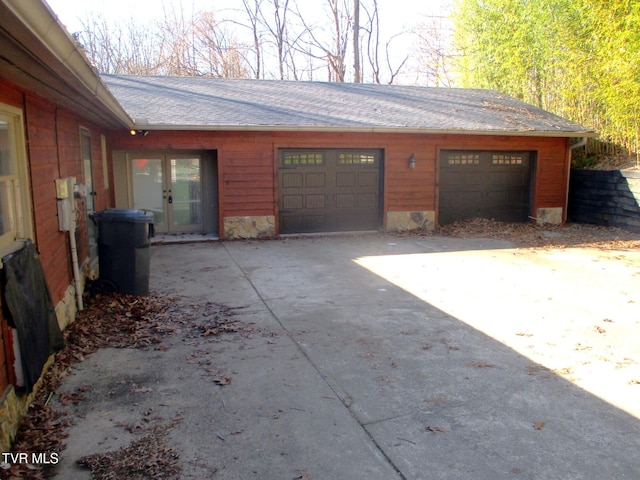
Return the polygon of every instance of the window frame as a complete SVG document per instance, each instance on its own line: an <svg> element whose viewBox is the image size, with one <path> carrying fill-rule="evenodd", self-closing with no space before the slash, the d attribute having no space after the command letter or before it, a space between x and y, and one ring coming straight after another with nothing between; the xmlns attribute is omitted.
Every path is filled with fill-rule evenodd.
<svg viewBox="0 0 640 480"><path fill-rule="evenodd" d="M9 175L0 176L0 182L4 181L14 184L9 188L11 201L10 207L15 220L12 229L0 236L0 252L4 255L9 253L15 249L13 245L17 240L33 238L32 216L28 161L27 159L24 117L22 109L5 104L0 102L0 117L9 124L9 146L13 172Z"/></svg>

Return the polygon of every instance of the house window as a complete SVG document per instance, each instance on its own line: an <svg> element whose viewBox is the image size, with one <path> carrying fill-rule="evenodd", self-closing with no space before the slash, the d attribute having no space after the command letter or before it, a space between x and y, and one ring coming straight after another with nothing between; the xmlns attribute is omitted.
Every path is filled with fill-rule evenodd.
<svg viewBox="0 0 640 480"><path fill-rule="evenodd" d="M22 115L21 110L0 103L0 248L2 252L18 238L28 238L31 233L29 217L28 173L26 157Z"/></svg>

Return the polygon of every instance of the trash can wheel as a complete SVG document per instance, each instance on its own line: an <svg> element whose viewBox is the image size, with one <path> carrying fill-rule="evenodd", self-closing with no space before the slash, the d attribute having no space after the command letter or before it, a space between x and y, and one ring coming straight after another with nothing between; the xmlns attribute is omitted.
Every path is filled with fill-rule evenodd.
<svg viewBox="0 0 640 480"><path fill-rule="evenodd" d="M113 281L109 279L104 279L100 278L93 282L91 286L91 295L94 296L101 294L104 295L108 295L119 291L117 284Z"/></svg>

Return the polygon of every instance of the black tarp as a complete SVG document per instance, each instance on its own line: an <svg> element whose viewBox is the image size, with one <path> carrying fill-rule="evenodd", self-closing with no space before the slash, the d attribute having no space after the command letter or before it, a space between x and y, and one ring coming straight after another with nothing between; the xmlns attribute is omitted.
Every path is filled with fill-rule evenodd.
<svg viewBox="0 0 640 480"><path fill-rule="evenodd" d="M4 313L10 325L17 330L18 340L21 352L21 358L25 379L25 388L29 393L42 373L42 369L50 355L62 349L64 342L57 320L53 304L36 247L31 241L27 241L22 249L3 258L2 285Z"/></svg>

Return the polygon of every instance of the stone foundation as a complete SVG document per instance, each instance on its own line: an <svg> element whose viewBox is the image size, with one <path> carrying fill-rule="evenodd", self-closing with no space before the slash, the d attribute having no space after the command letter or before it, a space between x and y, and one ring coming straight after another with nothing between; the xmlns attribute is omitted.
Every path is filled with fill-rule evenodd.
<svg viewBox="0 0 640 480"><path fill-rule="evenodd" d="M425 230L427 231L435 229L435 211L414 211L412 212L388 212L387 217L386 230L389 231L399 232L417 230Z"/></svg>
<svg viewBox="0 0 640 480"><path fill-rule="evenodd" d="M536 223L539 225L551 224L555 225L559 225L563 223L563 209L560 207L554 207L550 208L541 208L537 209L536 219Z"/></svg>
<svg viewBox="0 0 640 480"><path fill-rule="evenodd" d="M58 323L62 331L74 320L77 313L76 292L74 285L69 285L62 299L56 306L55 310Z"/></svg>
<svg viewBox="0 0 640 480"><path fill-rule="evenodd" d="M0 407L0 447L1 451L6 452L10 451L22 418L35 398L42 385L43 381L42 375L34 386L32 392L27 395L16 394L13 386L10 386L5 392L1 400ZM43 368L43 372L47 371L53 362L55 357L51 355Z"/></svg>
<svg viewBox="0 0 640 480"><path fill-rule="evenodd" d="M230 239L252 239L271 238L275 237L275 216L247 216L245 217L224 217L224 229L223 238Z"/></svg>

